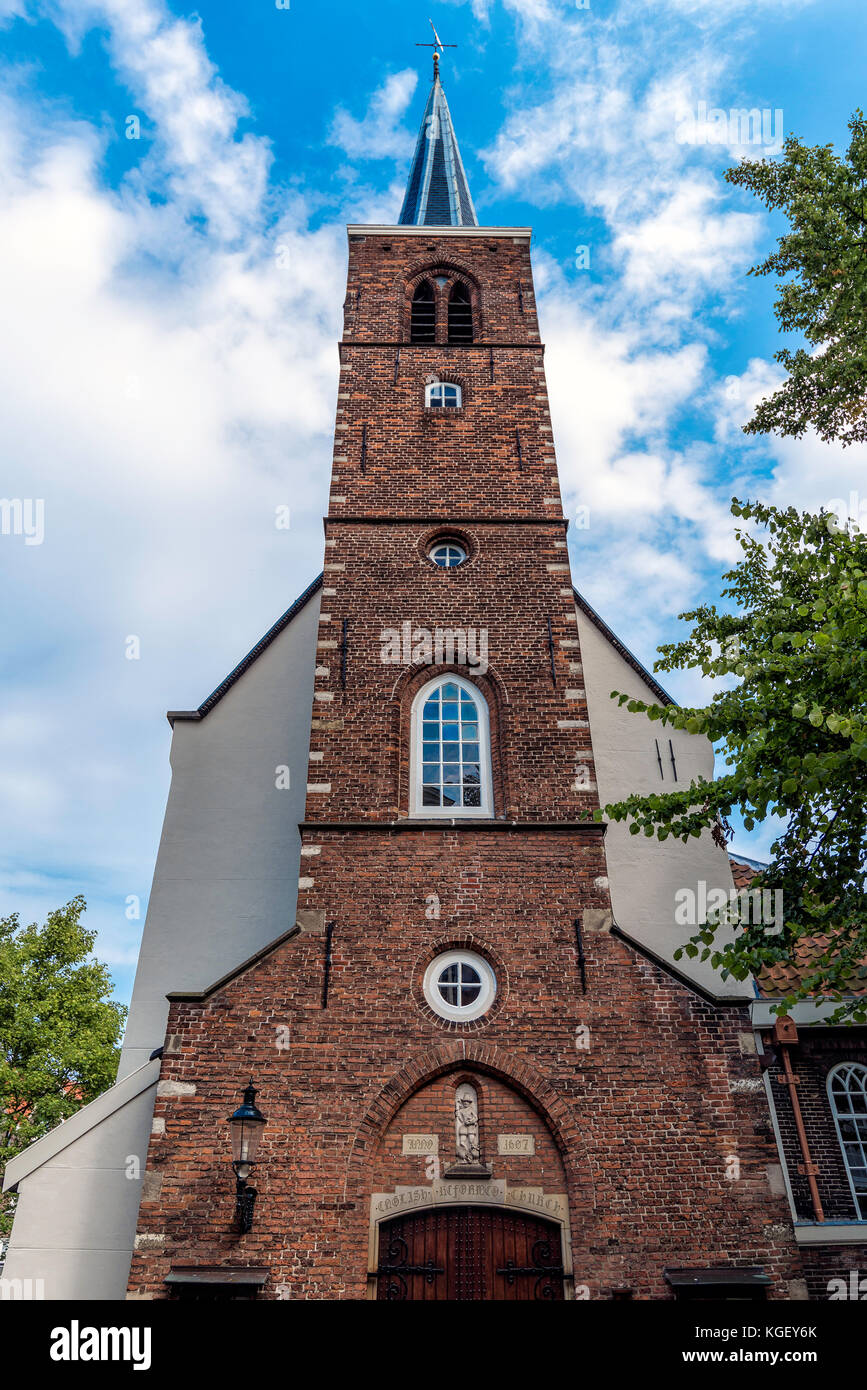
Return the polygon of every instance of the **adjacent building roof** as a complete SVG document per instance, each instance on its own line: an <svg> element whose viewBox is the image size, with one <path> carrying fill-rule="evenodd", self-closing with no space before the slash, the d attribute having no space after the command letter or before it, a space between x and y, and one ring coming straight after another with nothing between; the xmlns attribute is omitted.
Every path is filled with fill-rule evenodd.
<svg viewBox="0 0 867 1390"><path fill-rule="evenodd" d="M472 200L444 90L436 72L422 122L410 172L406 194L399 219L399 225L434 226L479 226Z"/></svg>
<svg viewBox="0 0 867 1390"><path fill-rule="evenodd" d="M802 938L796 943L793 959L778 962L764 968L759 978L760 995L764 998L782 998L795 992L828 954L833 958L835 938L825 933ZM853 970L846 981L845 992L847 996L861 996L867 993L867 982Z"/></svg>
<svg viewBox="0 0 867 1390"><path fill-rule="evenodd" d="M148 1062L115 1083L73 1115L33 1142L9 1161L3 1174L3 1191L16 1191L19 1183L31 1173L79 1139L150 1087L156 1087L160 1072L160 1061L152 1057Z"/></svg>
<svg viewBox="0 0 867 1390"><path fill-rule="evenodd" d="M758 993L761 998L770 999L784 998L799 989L805 976L809 976L829 950L833 953L834 937L826 934L802 937L796 944L792 958L764 967L757 978ZM730 854L729 859L736 890L749 890L757 874L768 867L766 863ZM847 983L847 995L858 996L867 993L867 982L853 972Z"/></svg>

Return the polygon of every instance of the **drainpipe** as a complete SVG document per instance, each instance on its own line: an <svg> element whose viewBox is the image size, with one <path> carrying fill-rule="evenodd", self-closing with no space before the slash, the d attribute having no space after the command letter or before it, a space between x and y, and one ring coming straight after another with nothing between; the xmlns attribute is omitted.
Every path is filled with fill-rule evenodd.
<svg viewBox="0 0 867 1390"><path fill-rule="evenodd" d="M789 1047L798 1043L797 1026L789 1015L777 1017L772 1032L773 1041L780 1049L783 1065L783 1074L777 1076L777 1082L788 1086L794 1120L803 1162L798 1165L798 1172L807 1177L814 1216L817 1224L825 1221L816 1179L820 1170L812 1161L798 1095L799 1078L795 1074L792 1066Z"/></svg>

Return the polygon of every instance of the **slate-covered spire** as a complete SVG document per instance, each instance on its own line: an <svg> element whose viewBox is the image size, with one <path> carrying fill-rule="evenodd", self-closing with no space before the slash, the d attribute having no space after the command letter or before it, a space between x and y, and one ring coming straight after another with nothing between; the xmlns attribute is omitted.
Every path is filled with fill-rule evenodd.
<svg viewBox="0 0 867 1390"><path fill-rule="evenodd" d="M472 200L445 94L440 81L438 61L439 55L435 53L433 84L424 115L409 178L406 195L399 219L399 225L454 226L477 226L478 222Z"/></svg>

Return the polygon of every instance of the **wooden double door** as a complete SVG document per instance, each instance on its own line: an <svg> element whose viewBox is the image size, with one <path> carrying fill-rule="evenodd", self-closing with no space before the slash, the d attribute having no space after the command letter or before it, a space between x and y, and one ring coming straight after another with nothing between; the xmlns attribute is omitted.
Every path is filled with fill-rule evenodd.
<svg viewBox="0 0 867 1390"><path fill-rule="evenodd" d="M532 1215L499 1209L467 1206L435 1208L395 1218L380 1225L377 1298L396 1301L419 1300L561 1300L565 1297L560 1226Z"/></svg>

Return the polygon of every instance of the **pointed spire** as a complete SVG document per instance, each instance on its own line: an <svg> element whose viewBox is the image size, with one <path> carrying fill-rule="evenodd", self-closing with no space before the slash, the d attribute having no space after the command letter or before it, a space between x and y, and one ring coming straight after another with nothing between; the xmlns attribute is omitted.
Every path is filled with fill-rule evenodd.
<svg viewBox="0 0 867 1390"><path fill-rule="evenodd" d="M478 224L451 117L439 74L439 54L435 51L433 84L424 115L412 164L405 198L398 225L458 226Z"/></svg>

